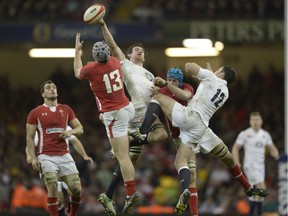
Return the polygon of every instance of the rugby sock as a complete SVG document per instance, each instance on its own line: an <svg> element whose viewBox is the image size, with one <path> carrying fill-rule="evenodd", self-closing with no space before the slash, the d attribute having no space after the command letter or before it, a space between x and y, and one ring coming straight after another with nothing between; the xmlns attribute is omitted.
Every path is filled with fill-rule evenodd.
<svg viewBox="0 0 288 216"><path fill-rule="evenodd" d="M158 102L157 101L152 99L149 104L145 115L145 118L139 130L141 134L148 134L149 130L151 126L155 120L159 115L161 112L161 108Z"/></svg>
<svg viewBox="0 0 288 216"><path fill-rule="evenodd" d="M256 206L256 202L251 200L249 200L249 216L253 216L254 214L254 213Z"/></svg>
<svg viewBox="0 0 288 216"><path fill-rule="evenodd" d="M186 167L181 167L178 171L179 176L180 180L181 189L181 193L183 193L184 190L188 188L189 188L190 180L190 176L191 174L189 169L188 166L184 166Z"/></svg>
<svg viewBox="0 0 288 216"><path fill-rule="evenodd" d="M189 202L190 212L192 216L198 216L198 199L197 188L191 187L193 188L189 188L190 193L191 191L191 196L189 200Z"/></svg>
<svg viewBox="0 0 288 216"><path fill-rule="evenodd" d="M234 178L242 185L246 192L251 186L248 181L247 179L238 165L237 164L234 168L230 169L229 170L229 171L233 178Z"/></svg>
<svg viewBox="0 0 288 216"><path fill-rule="evenodd" d="M76 216L76 213L79 206L80 205L81 197L77 198L79 197L74 197L72 194L71 199L71 203L70 216Z"/></svg>
<svg viewBox="0 0 288 216"><path fill-rule="evenodd" d="M127 196L131 196L136 192L135 185L135 181L133 180L129 180L131 181L125 181L124 183L125 189L126 187Z"/></svg>
<svg viewBox="0 0 288 216"><path fill-rule="evenodd" d="M260 201L258 202L256 202L257 215L262 215L262 202Z"/></svg>
<svg viewBox="0 0 288 216"><path fill-rule="evenodd" d="M48 197L47 199L48 209L50 216L58 216L58 198L56 197Z"/></svg>
<svg viewBox="0 0 288 216"><path fill-rule="evenodd" d="M119 183L123 181L122 173L121 172L119 164L114 171L113 174L112 179L107 190L106 194L108 198L112 199L117 186L118 186Z"/></svg>
<svg viewBox="0 0 288 216"><path fill-rule="evenodd" d="M63 205L59 208L58 209L58 216L65 216L65 210Z"/></svg>

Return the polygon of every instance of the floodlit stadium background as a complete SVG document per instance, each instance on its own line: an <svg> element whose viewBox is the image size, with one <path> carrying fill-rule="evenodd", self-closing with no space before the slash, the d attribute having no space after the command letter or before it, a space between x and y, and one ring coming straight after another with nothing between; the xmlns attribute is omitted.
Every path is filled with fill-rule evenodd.
<svg viewBox="0 0 288 216"><path fill-rule="evenodd" d="M73 71L73 58L33 58L29 56L29 50L37 48L74 48L75 33L80 32L84 41L83 62L91 61L91 49L94 42L103 39L100 27L96 25L85 25L82 21L82 16L86 8L93 3L103 3L106 7L106 21L118 45L125 51L129 45L138 42L143 43L147 50L145 67L156 75L164 77L168 67L183 67L185 63L194 61L204 67L208 61L215 70L223 64L232 66L238 70L239 79L231 88L230 97L224 106L215 114L210 123L211 128L224 140L230 150L239 132L248 126L249 112L260 111L264 119L263 128L269 131L277 147L284 157L284 162L277 164L268 154L266 160L266 181L270 194L265 201L264 206L265 215L287 215L287 208L282 208L283 200L287 202L287 163L284 156L285 150L285 112L284 105L285 57L284 0L218 0L153 0L104 0L100 1L52 0L1 0L0 5L0 100L0 215L8 215L16 209L13 201L13 194L17 185L28 187L42 184L38 176L25 161L25 125L28 112L33 108L43 102L38 88L46 79L52 79L58 86L59 102L71 105L85 129L85 133L80 138L89 155L96 161L98 167L89 167L71 147L72 154L77 164L83 185L83 201L78 215L104 215L102 206L96 201L96 196L106 189L117 161L111 159L109 153L110 147L102 124L98 119L98 114L93 95L90 91L88 84L75 79ZM146 197L140 205L149 208L154 205L173 207L178 198L178 179L173 164L175 148L168 142L158 145L146 146L137 168L136 178L139 192ZM224 166L208 155L199 155L197 159L199 208L201 215L238 215L247 211L247 198L238 183L231 179ZM190 38L206 38L212 40L212 47L217 41L222 43L224 47L217 56L199 57L168 57L166 48L184 48L182 41ZM114 198L120 210L124 203L124 190L120 186ZM16 210L21 215L39 214L37 210L25 207ZM278 191L278 186L286 184L286 195ZM186 80L197 89L197 83L193 80ZM136 209L134 215L139 214L140 209Z"/></svg>

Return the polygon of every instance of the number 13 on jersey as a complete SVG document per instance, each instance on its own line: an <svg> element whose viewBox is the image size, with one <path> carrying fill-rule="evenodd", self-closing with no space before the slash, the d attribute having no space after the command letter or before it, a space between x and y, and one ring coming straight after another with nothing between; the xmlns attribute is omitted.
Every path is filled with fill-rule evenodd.
<svg viewBox="0 0 288 216"><path fill-rule="evenodd" d="M123 85L120 74L118 70L114 70L116 71L113 71L108 74L104 74L103 79L104 82L106 87L107 93L111 93L119 90L123 88ZM111 81L115 82L111 85Z"/></svg>

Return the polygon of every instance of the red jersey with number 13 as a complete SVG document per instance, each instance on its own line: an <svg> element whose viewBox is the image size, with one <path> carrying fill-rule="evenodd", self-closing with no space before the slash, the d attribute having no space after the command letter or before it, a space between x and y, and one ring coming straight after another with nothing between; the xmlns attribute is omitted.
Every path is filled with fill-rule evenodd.
<svg viewBox="0 0 288 216"><path fill-rule="evenodd" d="M120 109L128 105L129 104L129 100L124 91L123 78L123 74L119 60L112 56L111 56L108 62L104 63L95 62L87 64L81 69L80 74L80 79L89 81L91 90L94 94L99 112L107 112Z"/></svg>

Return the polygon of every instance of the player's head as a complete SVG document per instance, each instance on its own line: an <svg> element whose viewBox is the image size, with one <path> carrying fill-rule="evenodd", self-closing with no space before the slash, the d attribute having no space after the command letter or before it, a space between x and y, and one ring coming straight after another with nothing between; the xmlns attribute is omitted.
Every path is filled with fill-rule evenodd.
<svg viewBox="0 0 288 216"><path fill-rule="evenodd" d="M92 50L92 54L95 61L99 62L104 63L108 61L109 61L111 52L109 46L104 41L100 41L95 43Z"/></svg>
<svg viewBox="0 0 288 216"><path fill-rule="evenodd" d="M182 70L180 68L176 68L172 67L174 68L170 68L167 73L166 78L169 82L169 79L174 79L178 80L178 87L182 87L183 81L184 76Z"/></svg>
<svg viewBox="0 0 288 216"><path fill-rule="evenodd" d="M258 131L262 126L263 122L261 115L259 112L251 112L250 115L250 125L253 129Z"/></svg>
<svg viewBox="0 0 288 216"><path fill-rule="evenodd" d="M140 59L143 63L145 60L145 55L147 55L146 51L144 47L141 43L136 43L128 47L127 51L127 55L128 59L132 61L136 59Z"/></svg>
<svg viewBox="0 0 288 216"><path fill-rule="evenodd" d="M44 82L40 87L40 91L42 95L43 98L45 98L53 100L57 98L58 97L57 88L55 84L52 80L48 80Z"/></svg>
<svg viewBox="0 0 288 216"><path fill-rule="evenodd" d="M231 67L226 65L227 66L223 66L222 69L223 73L224 71L224 78L227 82L228 85L233 83L234 82L235 82L237 74L235 69Z"/></svg>

